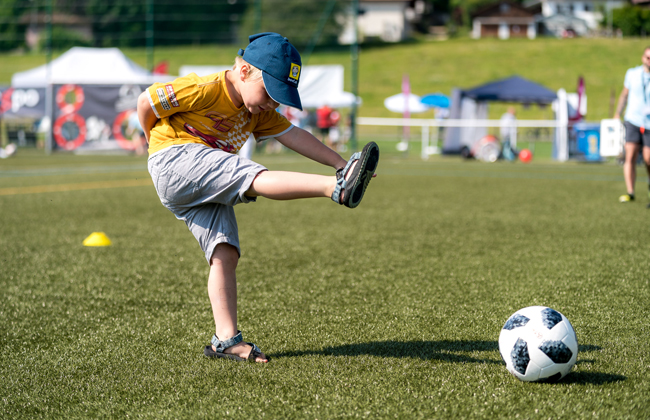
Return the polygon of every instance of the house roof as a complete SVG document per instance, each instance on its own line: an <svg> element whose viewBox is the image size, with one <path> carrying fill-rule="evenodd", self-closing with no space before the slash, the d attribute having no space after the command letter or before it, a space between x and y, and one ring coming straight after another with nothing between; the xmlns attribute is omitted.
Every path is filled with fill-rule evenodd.
<svg viewBox="0 0 650 420"><path fill-rule="evenodd" d="M545 23L549 23L576 24L587 26L587 23L582 19L571 15L559 13L557 14L546 17L540 19L539 22Z"/></svg>
<svg viewBox="0 0 650 420"><path fill-rule="evenodd" d="M472 14L472 18L496 17L505 18L513 18L532 17L535 15L529 11L518 3L511 0L501 0L501 1L487 5L477 10Z"/></svg>

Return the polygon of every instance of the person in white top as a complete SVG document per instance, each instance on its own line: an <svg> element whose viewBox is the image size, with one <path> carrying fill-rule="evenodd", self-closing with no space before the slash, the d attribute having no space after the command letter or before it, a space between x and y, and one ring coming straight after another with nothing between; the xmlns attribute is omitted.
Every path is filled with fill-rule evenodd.
<svg viewBox="0 0 650 420"><path fill-rule="evenodd" d="M625 107L624 123L626 136L625 152L624 175L627 193L619 197L619 201L623 203L635 200L636 162L642 148L642 154L649 177L649 197L650 195L650 46L646 47L642 56L642 65L627 70L624 83L624 87L621 93L614 118L619 119Z"/></svg>

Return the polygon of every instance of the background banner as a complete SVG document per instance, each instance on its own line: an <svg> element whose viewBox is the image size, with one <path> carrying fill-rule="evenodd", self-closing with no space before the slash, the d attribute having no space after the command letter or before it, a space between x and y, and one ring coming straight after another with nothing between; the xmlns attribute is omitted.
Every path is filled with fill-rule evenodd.
<svg viewBox="0 0 650 420"><path fill-rule="evenodd" d="M41 119L45 114L46 92L46 88L13 88L9 86L0 86L0 117L7 118L24 118Z"/></svg>
<svg viewBox="0 0 650 420"><path fill-rule="evenodd" d="M136 130L140 130L136 115L137 98L149 85L128 84L118 85L59 84L54 84L52 91L52 113L51 118L52 150L86 150L90 151L115 150L134 150L135 146L131 139Z"/></svg>

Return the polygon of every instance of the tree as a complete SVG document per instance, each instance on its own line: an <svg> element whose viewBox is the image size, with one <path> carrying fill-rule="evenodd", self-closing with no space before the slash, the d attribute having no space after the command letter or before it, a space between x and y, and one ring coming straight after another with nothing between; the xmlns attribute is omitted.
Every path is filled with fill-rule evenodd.
<svg viewBox="0 0 650 420"><path fill-rule="evenodd" d="M4 51L16 48L24 44L25 25L19 23L20 16L27 10L27 8L24 1L18 0L0 0L0 50Z"/></svg>
<svg viewBox="0 0 650 420"><path fill-rule="evenodd" d="M155 45L172 45L176 44L232 42L234 29L246 7L246 0L214 0L207 2L200 0L156 0L153 5L153 24ZM96 46L145 46L147 41L148 0L88 0L86 14L92 18Z"/></svg>
<svg viewBox="0 0 650 420"><path fill-rule="evenodd" d="M647 9L634 6L626 6L626 7L615 9L613 11L613 26L621 30L622 34L625 36L637 36L650 34L650 9Z"/></svg>
<svg viewBox="0 0 650 420"><path fill-rule="evenodd" d="M241 38L247 40L247 36L258 31L256 27L257 16L262 17L259 21L259 32L276 32L288 38L291 43L299 49L308 46L316 36L322 22L322 29L317 45L334 44L342 29L342 24L337 22L336 16L344 14L350 2L337 1L331 4L330 0L325 1L301 0L251 0L240 29Z"/></svg>

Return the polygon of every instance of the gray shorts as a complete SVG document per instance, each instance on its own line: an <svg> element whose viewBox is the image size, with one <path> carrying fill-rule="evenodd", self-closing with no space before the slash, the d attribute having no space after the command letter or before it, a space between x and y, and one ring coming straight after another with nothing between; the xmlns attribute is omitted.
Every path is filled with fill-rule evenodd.
<svg viewBox="0 0 650 420"><path fill-rule="evenodd" d="M626 143L633 143L647 147L650 147L650 129L645 130L642 134L640 127L634 125L629 122L625 121L624 124L626 136Z"/></svg>
<svg viewBox="0 0 650 420"><path fill-rule="evenodd" d="M244 196L257 175L267 168L252 161L223 151L198 144L186 144L172 146L151 155L148 160L148 168L158 195L163 205L179 219L184 221L199 243L209 263L215 247L220 243L226 243L236 247L241 256L237 225L233 205L255 201L255 198Z"/></svg>

